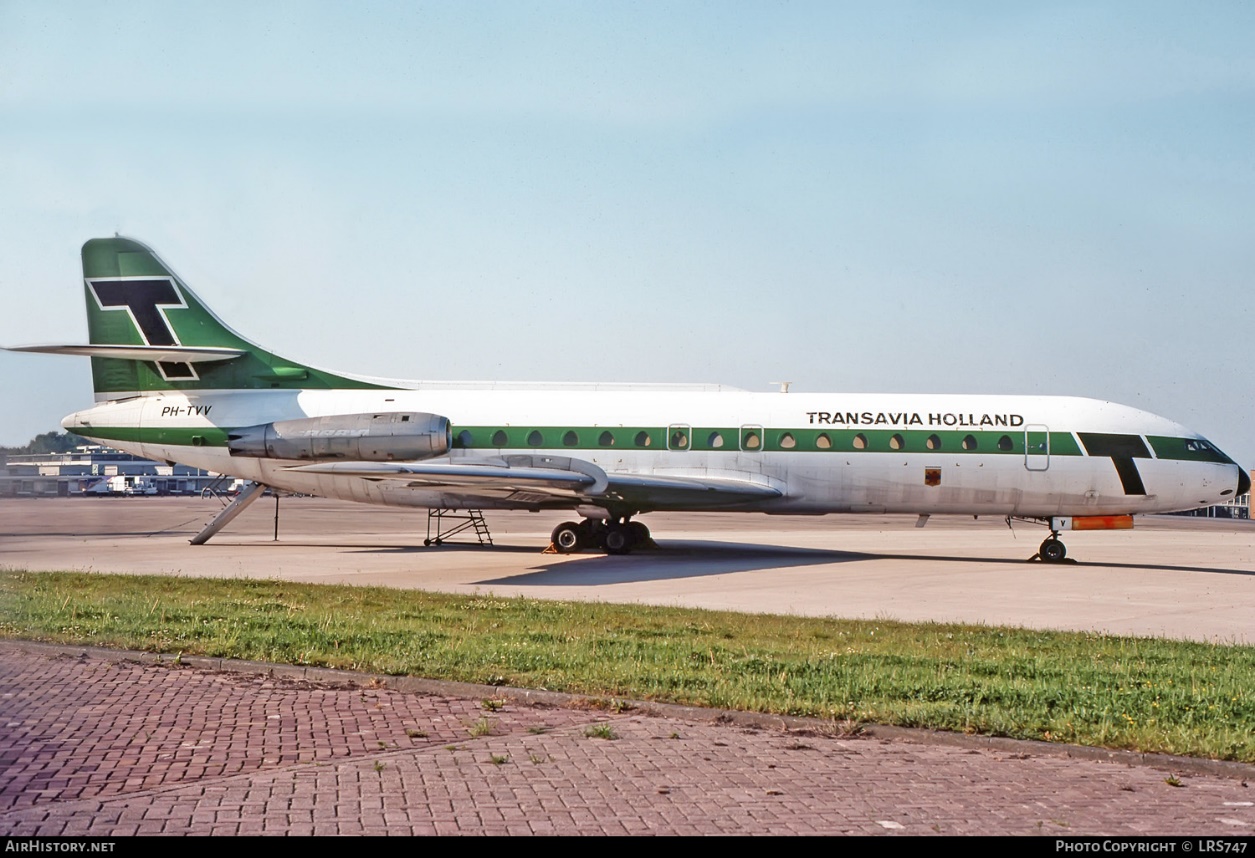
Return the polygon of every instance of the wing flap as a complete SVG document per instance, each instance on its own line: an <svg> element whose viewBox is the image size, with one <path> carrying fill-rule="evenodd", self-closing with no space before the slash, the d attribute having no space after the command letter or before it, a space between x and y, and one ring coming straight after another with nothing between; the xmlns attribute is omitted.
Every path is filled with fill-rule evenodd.
<svg viewBox="0 0 1255 858"><path fill-rule="evenodd" d="M783 492L772 485L753 481L749 476L719 477L687 475L609 474L605 496L644 509L677 509L732 505L768 500L782 496Z"/></svg>
<svg viewBox="0 0 1255 858"><path fill-rule="evenodd" d="M449 462L398 463L386 462L340 462L305 465L289 469L295 472L380 480L402 480L415 487L484 489L496 492L546 490L575 496L579 490L594 485L596 476L568 469L503 465L486 461L478 464L456 464Z"/></svg>

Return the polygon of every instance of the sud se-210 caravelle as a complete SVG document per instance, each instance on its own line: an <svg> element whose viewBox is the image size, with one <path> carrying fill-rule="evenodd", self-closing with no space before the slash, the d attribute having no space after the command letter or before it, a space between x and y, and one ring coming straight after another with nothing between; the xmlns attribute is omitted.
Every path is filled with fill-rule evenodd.
<svg viewBox="0 0 1255 858"><path fill-rule="evenodd" d="M148 247L127 238L90 239L81 249L90 345L26 346L16 350L91 356L96 405L64 419L65 429L147 458L186 464L283 490L362 502L453 510L496 509L572 511L578 519L557 524L551 542L562 553L593 547L618 555L650 540L638 515L659 510L760 512L773 514L890 513L985 515L1040 521L1051 529L1038 554L1045 562L1065 559L1061 530L1131 527L1134 514L1185 510L1219 503L1249 491L1250 479L1240 466L1195 431L1150 413L1098 399L1046 396L757 393L710 385L401 382L329 372L288 360L251 343L220 321ZM230 508L193 541L202 542L235 514Z"/></svg>

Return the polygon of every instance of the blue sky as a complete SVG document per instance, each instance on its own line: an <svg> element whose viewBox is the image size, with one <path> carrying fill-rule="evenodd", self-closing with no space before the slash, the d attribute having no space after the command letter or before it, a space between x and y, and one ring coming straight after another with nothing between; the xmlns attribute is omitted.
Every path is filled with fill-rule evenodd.
<svg viewBox="0 0 1255 858"><path fill-rule="evenodd" d="M0 1L0 345L85 340L78 249L85 239L118 232L149 244L224 318L246 335L297 360L370 375L438 379L716 381L759 390L786 378L799 390L1073 394L1114 400L1162 414L1203 432L1249 467L1255 464L1249 337L1255 318L1255 83L1255 6L1248 3L416 3L148 3ZM86 360L0 353L0 444L21 444L91 400Z"/></svg>

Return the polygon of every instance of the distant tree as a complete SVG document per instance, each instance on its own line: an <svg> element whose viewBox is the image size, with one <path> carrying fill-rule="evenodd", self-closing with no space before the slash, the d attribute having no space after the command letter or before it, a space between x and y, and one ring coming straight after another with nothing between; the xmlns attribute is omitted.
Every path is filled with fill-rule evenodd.
<svg viewBox="0 0 1255 858"><path fill-rule="evenodd" d="M52 431L38 435L28 444L28 453L54 453L69 452L78 446L92 442L73 433Z"/></svg>
<svg viewBox="0 0 1255 858"><path fill-rule="evenodd" d="M93 443L87 439L71 433L52 431L37 435L27 445L20 447L0 447L0 457L5 457L13 455L60 453L69 452L78 446Z"/></svg>

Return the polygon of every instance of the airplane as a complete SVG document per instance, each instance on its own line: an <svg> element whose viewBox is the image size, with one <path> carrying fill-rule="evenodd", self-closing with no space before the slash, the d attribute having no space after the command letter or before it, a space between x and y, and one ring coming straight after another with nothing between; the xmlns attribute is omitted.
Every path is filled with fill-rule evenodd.
<svg viewBox="0 0 1255 858"><path fill-rule="evenodd" d="M13 350L91 357L96 404L62 420L69 431L150 459L180 463L252 481L250 488L191 541L202 544L244 508L262 487L348 500L442 510L501 509L566 512L551 534L552 548L563 554L589 549L620 555L651 543L649 529L636 517L655 511L731 511L789 515L848 513L912 513L921 527L933 514L994 516L1043 524L1050 529L1036 557L1050 563L1066 559L1061 530L1128 529L1135 514L1179 511L1221 503L1250 491L1247 471L1201 435L1155 414L1106 401L1054 396L810 393L752 392L716 385L392 381L326 371L279 356L247 340L221 321L148 246L117 236L88 240L81 250L90 344L25 346Z"/></svg>

